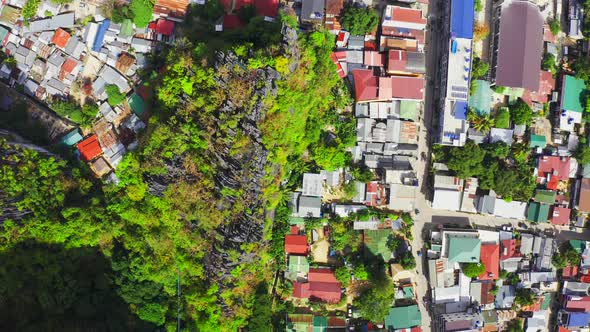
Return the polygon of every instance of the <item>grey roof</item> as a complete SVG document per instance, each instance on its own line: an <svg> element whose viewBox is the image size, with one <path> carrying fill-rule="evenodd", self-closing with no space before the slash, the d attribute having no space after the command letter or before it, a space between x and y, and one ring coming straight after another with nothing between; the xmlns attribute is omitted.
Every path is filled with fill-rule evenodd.
<svg viewBox="0 0 590 332"><path fill-rule="evenodd" d="M506 129L492 128L490 132L490 142L492 143L499 142L503 142L507 144L508 145L512 145L513 139L513 130L509 129Z"/></svg>
<svg viewBox="0 0 590 332"><path fill-rule="evenodd" d="M478 203L478 212L484 214L494 214L496 198L492 196L488 195L483 195L485 196L480 197Z"/></svg>
<svg viewBox="0 0 590 332"><path fill-rule="evenodd" d="M37 89L39 86L39 84L30 79L29 79L25 82L24 87L25 93L31 96L35 96Z"/></svg>
<svg viewBox="0 0 590 332"><path fill-rule="evenodd" d="M346 62L350 64L363 64L364 60L364 56L363 51L359 50L347 50L346 53Z"/></svg>
<svg viewBox="0 0 590 332"><path fill-rule="evenodd" d="M297 213L299 217L314 217L319 218L321 215L321 197L299 196L298 209Z"/></svg>
<svg viewBox="0 0 590 332"><path fill-rule="evenodd" d="M325 0L303 0L301 10L301 20L307 21L305 20L319 21L323 20L325 8Z"/></svg>
<svg viewBox="0 0 590 332"><path fill-rule="evenodd" d="M348 49L351 50L363 50L364 48L364 41L365 37L363 36L350 36L349 40L348 41Z"/></svg>
<svg viewBox="0 0 590 332"><path fill-rule="evenodd" d="M521 245L520 252L524 255L528 255L532 253L534 238L534 236L530 234L524 233L522 234L521 235Z"/></svg>
<svg viewBox="0 0 590 332"><path fill-rule="evenodd" d="M107 84L112 84L117 85L122 93L128 92L131 88L126 78L113 68L107 65L104 65L99 74L99 77L103 78Z"/></svg>
<svg viewBox="0 0 590 332"><path fill-rule="evenodd" d="M64 53L58 50L57 50L51 54L47 61L48 63L53 65L57 67L61 67L65 61L67 57Z"/></svg>
<svg viewBox="0 0 590 332"><path fill-rule="evenodd" d="M145 128L145 124L138 116L133 113L124 121L123 126L132 130L136 133Z"/></svg>
<svg viewBox="0 0 590 332"><path fill-rule="evenodd" d="M65 48L65 52L73 57L77 59L79 59L82 53L85 49L85 45L76 37L71 37L68 41Z"/></svg>
<svg viewBox="0 0 590 332"><path fill-rule="evenodd" d="M358 117L368 117L369 115L369 103L356 103L355 106L355 116Z"/></svg>
<svg viewBox="0 0 590 332"><path fill-rule="evenodd" d="M115 120L118 114L113 110L107 102L103 102L99 107L99 112L104 116L107 121L111 122Z"/></svg>
<svg viewBox="0 0 590 332"><path fill-rule="evenodd" d="M468 138L477 144L480 144L485 142L487 135L483 133L472 128L469 128L467 132Z"/></svg>
<svg viewBox="0 0 590 332"><path fill-rule="evenodd" d="M46 91L49 95L65 95L66 89L67 91L67 86L62 82L54 78L52 78L44 83L40 84L45 87Z"/></svg>
<svg viewBox="0 0 590 332"><path fill-rule="evenodd" d="M375 123L375 119L365 118L361 118L357 119L357 141L363 141L370 142L372 139L372 134L371 136L372 128Z"/></svg>
<svg viewBox="0 0 590 332"><path fill-rule="evenodd" d="M582 296L588 296L590 284L581 282L577 282L565 281L564 284L562 293L565 295Z"/></svg>
<svg viewBox="0 0 590 332"><path fill-rule="evenodd" d="M302 194L306 196L312 196L321 197L323 193L323 182L322 178L320 174L312 173L304 173L303 177Z"/></svg>
<svg viewBox="0 0 590 332"><path fill-rule="evenodd" d="M74 13L73 12L69 13L66 13L54 16L50 18L34 21L29 24L28 30L32 32L37 32L55 30L59 28L66 28L73 27L75 23L74 18Z"/></svg>
<svg viewBox="0 0 590 332"><path fill-rule="evenodd" d="M525 133L526 129L526 125L515 125L514 128L514 135L519 136L523 136Z"/></svg>
<svg viewBox="0 0 590 332"><path fill-rule="evenodd" d="M549 271L553 269L552 263L551 262L554 251L554 240L550 238L544 238L542 243L540 252L538 256L535 260L535 267L537 271Z"/></svg>
<svg viewBox="0 0 590 332"><path fill-rule="evenodd" d="M539 88L539 70L541 62L543 42L543 25L544 21L538 6L532 3L525 1L514 1L502 10L500 21L500 31L498 50L498 56L496 75L496 84L502 86L525 88L532 91L537 91Z"/></svg>
<svg viewBox="0 0 590 332"><path fill-rule="evenodd" d="M384 147L384 143L367 143L365 152L372 153L381 154L383 151Z"/></svg>
<svg viewBox="0 0 590 332"><path fill-rule="evenodd" d="M515 298L515 287L513 286L502 286L499 290L495 300L496 308L501 309L506 309L511 308L514 302Z"/></svg>
<svg viewBox="0 0 590 332"><path fill-rule="evenodd" d="M142 53L146 52L150 49L152 45L152 41L140 38L135 38L134 36L131 41L131 46L134 48L137 53Z"/></svg>
<svg viewBox="0 0 590 332"><path fill-rule="evenodd" d="M413 52L406 52L407 59L406 70L410 72L417 73L425 73L426 71L425 57L425 53Z"/></svg>

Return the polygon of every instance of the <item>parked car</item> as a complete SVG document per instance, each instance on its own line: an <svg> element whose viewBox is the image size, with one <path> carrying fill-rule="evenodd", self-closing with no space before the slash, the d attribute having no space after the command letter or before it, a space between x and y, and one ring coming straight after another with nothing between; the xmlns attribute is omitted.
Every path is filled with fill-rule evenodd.
<svg viewBox="0 0 590 332"><path fill-rule="evenodd" d="M504 225L503 227L502 225L502 230L505 231L512 231L512 226L510 225Z"/></svg>

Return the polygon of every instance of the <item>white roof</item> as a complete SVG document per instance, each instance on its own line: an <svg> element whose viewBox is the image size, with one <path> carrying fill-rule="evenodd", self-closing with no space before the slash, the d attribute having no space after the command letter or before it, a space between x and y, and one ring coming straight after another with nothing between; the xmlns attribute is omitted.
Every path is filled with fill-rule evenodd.
<svg viewBox="0 0 590 332"><path fill-rule="evenodd" d="M560 118L559 125L560 130L572 132L574 131L574 125L576 124L580 124L582 120L582 113L580 113L568 110L562 110L560 114Z"/></svg>
<svg viewBox="0 0 590 332"><path fill-rule="evenodd" d="M521 233L521 246L520 251L523 255L527 255L532 253L534 238L534 236L530 234L523 233L522 235Z"/></svg>
<svg viewBox="0 0 590 332"><path fill-rule="evenodd" d="M468 101L471 60L472 40L463 38L455 38L449 41L449 44L456 43L456 53L451 51L452 47L449 45L448 69L447 78L447 98L454 100Z"/></svg>
<svg viewBox="0 0 590 332"><path fill-rule="evenodd" d="M462 146L466 143L468 126L465 120L458 119L454 116L455 102L447 99L445 103L444 111L442 120L443 124L443 129L440 135L440 141L442 145Z"/></svg>
<svg viewBox="0 0 590 332"><path fill-rule="evenodd" d="M389 208L393 210L410 211L414 209L414 204L416 199L416 195L417 187L410 186L398 184L392 184L391 187L390 193Z"/></svg>
<svg viewBox="0 0 590 332"><path fill-rule="evenodd" d="M522 220L526 220L525 214L527 203L523 202L515 201L507 202L500 198L496 198L494 213L495 216L512 219Z"/></svg>
<svg viewBox="0 0 590 332"><path fill-rule="evenodd" d="M436 304L452 302L456 302L460 301L461 291L459 286L454 286L450 287L438 287L433 289L434 304Z"/></svg>
<svg viewBox="0 0 590 332"><path fill-rule="evenodd" d="M351 205L347 204L347 205L340 204L336 204L333 206L333 210L336 215L343 217L349 216L350 214L368 208L364 205Z"/></svg>
<svg viewBox="0 0 590 332"><path fill-rule="evenodd" d="M434 197L432 203L432 208L434 209L454 211L459 211L461 206L462 197L463 195L462 191L451 190L441 189L435 189L434 193Z"/></svg>
<svg viewBox="0 0 590 332"><path fill-rule="evenodd" d="M309 173L304 173L303 178L303 183L302 194L306 196L314 196L321 197L323 193L323 182L321 174Z"/></svg>

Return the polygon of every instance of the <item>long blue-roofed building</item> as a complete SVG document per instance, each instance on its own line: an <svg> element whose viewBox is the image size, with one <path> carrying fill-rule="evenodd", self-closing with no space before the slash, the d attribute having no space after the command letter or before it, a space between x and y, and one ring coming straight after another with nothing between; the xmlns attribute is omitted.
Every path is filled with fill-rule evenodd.
<svg viewBox="0 0 590 332"><path fill-rule="evenodd" d="M469 95L472 54L472 48L474 13L474 2L470 0L452 0L446 9L445 14L447 31L448 49L443 54L440 61L441 75L441 90L439 109L441 108L439 142L444 145L462 146L466 143L468 126L467 119L467 111Z"/></svg>

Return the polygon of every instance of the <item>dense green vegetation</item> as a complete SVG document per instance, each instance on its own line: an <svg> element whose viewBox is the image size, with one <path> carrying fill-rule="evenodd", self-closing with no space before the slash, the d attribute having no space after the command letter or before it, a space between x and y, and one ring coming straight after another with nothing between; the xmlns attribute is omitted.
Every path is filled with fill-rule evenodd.
<svg viewBox="0 0 590 332"><path fill-rule="evenodd" d="M523 150L521 145L516 144L511 147L501 142L478 145L469 140L464 147L454 148L439 146L434 146L433 151L435 155L435 160L446 163L451 171L461 178L475 177L479 179L479 188L484 189L492 189L500 196L507 200L528 201L532 196L536 185L533 170L534 165L528 157L529 150Z"/></svg>
<svg viewBox="0 0 590 332"><path fill-rule="evenodd" d="M560 249L559 251L553 254L552 261L553 266L557 269L562 269L567 266L578 266L580 263L582 258L580 253L577 252L569 243L565 243Z"/></svg>
<svg viewBox="0 0 590 332"><path fill-rule="evenodd" d="M27 0L25 4L22 9L22 15L24 20L28 25L28 21L36 16L37 10L41 3L41 0Z"/></svg>
<svg viewBox="0 0 590 332"><path fill-rule="evenodd" d="M555 75L557 71L556 60L555 56L553 54L549 53L544 53L541 65L542 69L550 72L554 75Z"/></svg>
<svg viewBox="0 0 590 332"><path fill-rule="evenodd" d="M122 6L117 2L108 2L102 7L105 14L109 17L116 23L120 23L126 19L131 19L138 28L145 28L152 19L152 15L154 4L154 0L132 0L127 4Z"/></svg>
<svg viewBox="0 0 590 332"><path fill-rule="evenodd" d="M510 113L510 117L515 124L520 125L530 125L533 117L532 109L521 99L519 98L515 103L509 106Z"/></svg>
<svg viewBox="0 0 590 332"><path fill-rule="evenodd" d="M504 107L500 108L499 108L494 117L495 121L495 127L498 128L504 129L508 129L510 125L510 114L508 109Z"/></svg>
<svg viewBox="0 0 590 332"><path fill-rule="evenodd" d="M379 20L379 16L376 10L358 5L353 4L346 5L340 18L340 21L344 30L348 31L352 35L364 35L373 31L377 26Z"/></svg>
<svg viewBox="0 0 590 332"><path fill-rule="evenodd" d="M272 303L267 283L278 266L283 264L283 239L288 227L289 210L284 206L288 191L297 185L301 174L310 169L332 169L348 164L350 157L343 149L354 143L354 122L352 116L339 111L350 103L348 92L336 73L330 56L335 37L324 31L301 35L285 49L279 46L281 22L268 23L255 16L243 30L232 31L197 42L197 34L180 39L156 61L166 70L160 80L154 83L157 99L154 113L136 151L128 153L117 169L118 185L93 182L86 166L21 150L14 154L0 155L0 196L25 213L6 216L1 231L0 250L8 252L22 243L33 241L77 251L87 247L105 257L104 273L110 282L99 286L116 295L105 297L105 305L111 301L115 309L120 298L129 312L146 323L170 330L175 330L178 311L183 326L192 331L234 331L247 326L250 331L269 326L270 314L285 309ZM331 227L335 248L360 247L360 234L351 231L351 220L336 220ZM228 230L243 224L245 220L263 230L262 241L231 242L224 235ZM85 112L73 103L57 101L52 105L56 112L74 119L79 112L85 124ZM279 73L269 86L276 86L276 94L262 92L273 69ZM235 55L238 62L219 62L219 51ZM220 184L224 179L220 173L242 183L236 188ZM360 277L369 278L363 264L355 264L353 269ZM240 166L239 170L227 171L228 160ZM139 15L133 0L130 7L136 20ZM180 304L177 299L178 281L181 288ZM92 293L98 286L89 286L87 292ZM3 141L1 151L10 149ZM234 106L229 110L222 107L229 103ZM369 177L363 169L358 176ZM124 309L113 322L125 315ZM269 218L274 209L274 224ZM101 330L100 324L90 328Z"/></svg>
<svg viewBox="0 0 590 332"><path fill-rule="evenodd" d="M561 30L560 20L558 19L551 19L550 18L549 23L550 30L554 36L557 36Z"/></svg>
<svg viewBox="0 0 590 332"><path fill-rule="evenodd" d="M475 278L481 275L485 272L485 266L484 264L480 262L481 263L466 263L461 265L461 268L463 272L466 276L471 278Z"/></svg>
<svg viewBox="0 0 590 332"><path fill-rule="evenodd" d="M111 84L106 86L105 90L108 97L107 101L112 107L116 106L122 103L125 99L125 94L121 93L117 85Z"/></svg>
<svg viewBox="0 0 590 332"><path fill-rule="evenodd" d="M98 112L98 106L92 103L87 103L81 107L76 102L68 100L64 101L60 100L56 100L51 104L51 108L59 115L72 121L78 124L83 127L89 127L94 119L95 119Z"/></svg>
<svg viewBox="0 0 590 332"><path fill-rule="evenodd" d="M534 304L535 301L533 291L529 288L520 288L516 290L515 302L514 303L519 306L526 306Z"/></svg>

